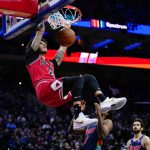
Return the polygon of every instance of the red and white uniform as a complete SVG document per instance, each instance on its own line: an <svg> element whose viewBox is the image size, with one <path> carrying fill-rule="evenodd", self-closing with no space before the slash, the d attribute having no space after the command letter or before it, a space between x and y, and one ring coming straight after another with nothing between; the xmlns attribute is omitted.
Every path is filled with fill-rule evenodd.
<svg viewBox="0 0 150 150"><path fill-rule="evenodd" d="M60 106L69 101L72 99L72 95L71 92L68 92L68 94L64 96L63 93L63 89L62 78L55 78L54 69L54 65L52 61L46 60L42 57L39 55L35 60L28 64L27 63L27 68L31 78L33 86L34 86L37 96L40 102L44 104L52 107L56 107Z"/></svg>

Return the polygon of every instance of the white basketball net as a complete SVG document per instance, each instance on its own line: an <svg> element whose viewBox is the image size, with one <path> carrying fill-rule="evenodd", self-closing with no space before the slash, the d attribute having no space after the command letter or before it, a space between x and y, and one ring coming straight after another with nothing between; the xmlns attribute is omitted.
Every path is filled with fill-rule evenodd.
<svg viewBox="0 0 150 150"><path fill-rule="evenodd" d="M59 11L50 15L47 20L50 25L52 29L59 29L57 28L63 27L70 28L71 24L81 19L82 14L81 13L78 8L77 10L75 7L69 6L69 8L65 8L65 7Z"/></svg>

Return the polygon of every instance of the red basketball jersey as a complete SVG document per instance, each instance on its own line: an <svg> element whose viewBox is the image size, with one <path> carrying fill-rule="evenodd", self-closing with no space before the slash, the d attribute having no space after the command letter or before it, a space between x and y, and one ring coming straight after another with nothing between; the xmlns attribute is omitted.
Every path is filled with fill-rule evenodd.
<svg viewBox="0 0 150 150"><path fill-rule="evenodd" d="M29 72L30 76L38 98L40 102L48 106L55 107L56 107L60 106L69 101L72 100L72 96L71 92L68 92L67 95L63 95L63 89L62 78L57 79L55 78L54 69L54 65L51 61L47 60L46 61L43 57L39 56L36 60L26 66Z"/></svg>
<svg viewBox="0 0 150 150"><path fill-rule="evenodd" d="M27 68L31 78L33 86L35 87L35 85L39 82L44 79L50 79L48 80L53 79L51 80L55 79L54 68L54 66L52 62L48 60L44 60L43 57L39 56L36 60L31 63L27 65Z"/></svg>

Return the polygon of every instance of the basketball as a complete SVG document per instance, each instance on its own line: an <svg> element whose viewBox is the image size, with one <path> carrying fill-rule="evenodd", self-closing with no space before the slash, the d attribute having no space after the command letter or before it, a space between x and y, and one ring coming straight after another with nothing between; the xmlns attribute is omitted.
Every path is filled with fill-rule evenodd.
<svg viewBox="0 0 150 150"><path fill-rule="evenodd" d="M68 47L74 44L76 36L75 37L75 32L71 29L65 28L63 28L57 32L56 35L56 40L60 45Z"/></svg>

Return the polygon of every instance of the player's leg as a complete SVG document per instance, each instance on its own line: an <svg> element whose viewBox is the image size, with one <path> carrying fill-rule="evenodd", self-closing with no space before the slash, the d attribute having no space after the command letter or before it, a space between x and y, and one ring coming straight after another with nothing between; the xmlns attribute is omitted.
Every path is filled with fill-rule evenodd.
<svg viewBox="0 0 150 150"><path fill-rule="evenodd" d="M103 93L96 79L93 75L85 74L87 75L84 75L82 76L84 80L84 91L88 90L87 91L89 95L89 91L91 92L94 97L95 95L95 97L99 102L101 106L101 111L104 112L111 110L115 110L119 109L124 106L127 100L125 97L117 98L108 98L108 97L106 98Z"/></svg>
<svg viewBox="0 0 150 150"><path fill-rule="evenodd" d="M73 102L74 107L75 111L75 120L78 116L78 115L81 111L81 107L82 93L83 85L84 83L83 78L82 78L79 76L73 76L71 77L67 77L63 78L63 95L65 95L70 91L72 92Z"/></svg>
<svg viewBox="0 0 150 150"><path fill-rule="evenodd" d="M66 95L70 90L72 93L73 99L74 113L75 117L74 124L74 129L77 128L75 129L87 126L93 124L97 123L99 121L96 119L90 119L84 116L84 115L81 111L81 107L82 93L84 82L83 78L79 76L73 76L71 77L67 77L63 78L63 94Z"/></svg>

